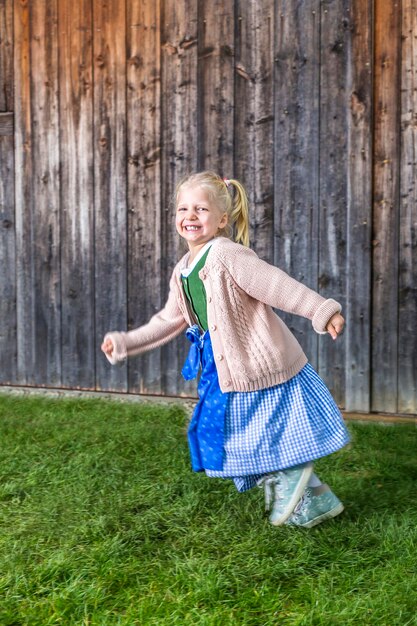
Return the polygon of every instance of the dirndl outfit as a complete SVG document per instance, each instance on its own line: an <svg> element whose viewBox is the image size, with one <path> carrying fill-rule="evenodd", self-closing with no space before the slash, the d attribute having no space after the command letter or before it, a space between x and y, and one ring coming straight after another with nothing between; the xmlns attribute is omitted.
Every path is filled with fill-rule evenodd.
<svg viewBox="0 0 417 626"><path fill-rule="evenodd" d="M349 441L349 435L340 412L325 384L310 364L306 364L299 373L286 382L261 390L250 392L233 392L223 393L220 388L207 322L204 285L198 275L209 253L210 247L205 247L187 270L182 272L182 281L185 294L198 322L186 331L186 336L191 342L190 350L182 371L184 377L188 380L196 377L201 368L198 390L199 399L189 425L188 438L192 467L195 472L204 471L208 476L233 479L237 490L242 492L255 486L261 477L265 474L285 469L326 456L345 446Z"/></svg>

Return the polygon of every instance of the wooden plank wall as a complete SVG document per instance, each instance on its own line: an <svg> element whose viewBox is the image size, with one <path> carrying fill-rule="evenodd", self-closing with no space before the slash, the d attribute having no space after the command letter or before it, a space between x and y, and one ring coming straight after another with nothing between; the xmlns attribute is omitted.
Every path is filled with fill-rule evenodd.
<svg viewBox="0 0 417 626"><path fill-rule="evenodd" d="M146 322L161 306L163 299L159 280L155 282L154 277L160 275L163 240L161 236L161 146L160 141L161 119L161 82L160 78L161 62L160 34L161 30L161 9L159 0L145 0L139 3L127 3L127 24L131 26L126 31L127 85L127 151L128 267L128 327L135 327ZM128 373L128 386L130 391L156 393L160 391L161 354L158 349L130 362Z"/></svg>
<svg viewBox="0 0 417 626"><path fill-rule="evenodd" d="M103 332L112 328L131 328L143 323L164 304L171 269L184 249L173 228L173 196L176 180L193 169L214 168L224 176L240 178L249 193L252 245L261 256L317 290L342 302L347 320L346 334L337 343L314 334L308 321L285 317L341 406L350 410L417 413L416 264L417 235L416 142L417 0L305 0L301 3L288 0L70 0L0 0L0 263L0 353L0 383L177 395L195 393L195 383L183 384L179 372L187 348L183 339L117 368L111 368L98 349Z"/></svg>
<svg viewBox="0 0 417 626"><path fill-rule="evenodd" d="M60 142L60 174L61 186L60 207L62 327L62 361L61 384L70 387L95 387L95 375L96 335L94 320L95 289L94 276L94 184L93 119L93 29L91 3L87 0L75 3L58 3L58 18L60 39L59 64Z"/></svg>
<svg viewBox="0 0 417 626"><path fill-rule="evenodd" d="M274 263L287 270L293 277L317 290L319 271L319 221L320 205L319 201L320 119L320 26L321 16L319 0L310 0L305 4L282 0L277 6L275 65L274 81L275 85L274 114L275 123L274 144L274 184L275 224ZM313 365L318 367L318 338L311 330L311 324L306 320L285 316L285 321L298 337ZM309 29L305 28L305 10L309 17Z"/></svg>
<svg viewBox="0 0 417 626"><path fill-rule="evenodd" d="M372 3L354 0L351 6L352 21L351 32L352 41L349 47L347 64L348 70L346 87L349 100L347 104L348 125L347 130L347 203L346 262L346 302L345 311L348 322L345 333L346 341L346 392L345 403L351 410L370 411L371 405L371 371L370 367L371 353L371 297L371 284L372 196L373 148L372 131L373 92L371 88L373 76L372 53L373 49L373 20Z"/></svg>
<svg viewBox="0 0 417 626"><path fill-rule="evenodd" d="M13 19L12 0L0 2L0 265L1 271L0 276L0 352L1 372L2 378L7 381L16 381L17 373L17 331L16 308L16 282L15 278L16 254L14 188L15 168L13 142L13 85L14 81L13 64Z"/></svg>
<svg viewBox="0 0 417 626"><path fill-rule="evenodd" d="M400 141L399 125L401 100L397 97L400 90L399 66L401 35L401 12L396 2L387 3L382 0L376 0L375 36L375 93L374 141L373 256L374 278L373 282L372 367L374 374L372 381L372 397L373 409L392 412L396 409L398 386L398 275L399 199L400 163L399 159Z"/></svg>
<svg viewBox="0 0 417 626"><path fill-rule="evenodd" d="M398 411L405 413L417 413L417 336L414 329L417 311L417 187L416 183L417 153L417 0L403 0L402 8L401 35L402 46L401 53L401 126L400 130L401 144L399 160L400 164L399 243L399 302L398 325Z"/></svg>
<svg viewBox="0 0 417 626"><path fill-rule="evenodd" d="M60 125L58 94L58 34L57 3L53 1L49 3L14 3L15 70L15 158L16 168L15 181L17 309L17 356L18 382L57 386L61 384L61 313L60 258L61 251L60 228L60 153L59 131Z"/></svg>

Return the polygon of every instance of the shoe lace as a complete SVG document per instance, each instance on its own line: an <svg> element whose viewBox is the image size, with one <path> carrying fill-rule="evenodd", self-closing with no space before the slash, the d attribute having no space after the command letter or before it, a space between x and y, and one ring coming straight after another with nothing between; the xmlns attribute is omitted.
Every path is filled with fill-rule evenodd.
<svg viewBox="0 0 417 626"><path fill-rule="evenodd" d="M283 491L283 483L287 481L287 479L284 473L278 474L272 474L264 476L259 482L258 480L258 486L264 488L265 500L265 508L266 512L270 511L274 502L281 498Z"/></svg>
<svg viewBox="0 0 417 626"><path fill-rule="evenodd" d="M297 504L291 516L296 518L299 517L305 513L308 507L311 500L311 495L308 490L306 490Z"/></svg>

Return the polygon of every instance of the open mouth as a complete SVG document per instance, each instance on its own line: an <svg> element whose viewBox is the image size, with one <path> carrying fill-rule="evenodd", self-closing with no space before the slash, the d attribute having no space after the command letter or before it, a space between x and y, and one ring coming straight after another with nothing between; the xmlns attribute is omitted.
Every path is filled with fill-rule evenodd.
<svg viewBox="0 0 417 626"><path fill-rule="evenodd" d="M200 226L190 225L188 225L184 227L186 231L196 231L200 229Z"/></svg>

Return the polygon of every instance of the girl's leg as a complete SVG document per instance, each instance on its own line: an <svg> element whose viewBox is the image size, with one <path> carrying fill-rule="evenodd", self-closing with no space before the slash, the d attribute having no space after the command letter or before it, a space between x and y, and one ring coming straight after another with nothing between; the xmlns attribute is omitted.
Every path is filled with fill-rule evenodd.
<svg viewBox="0 0 417 626"><path fill-rule="evenodd" d="M307 487L317 487L323 484L322 483L322 482L314 472L311 475L309 480L307 484Z"/></svg>

